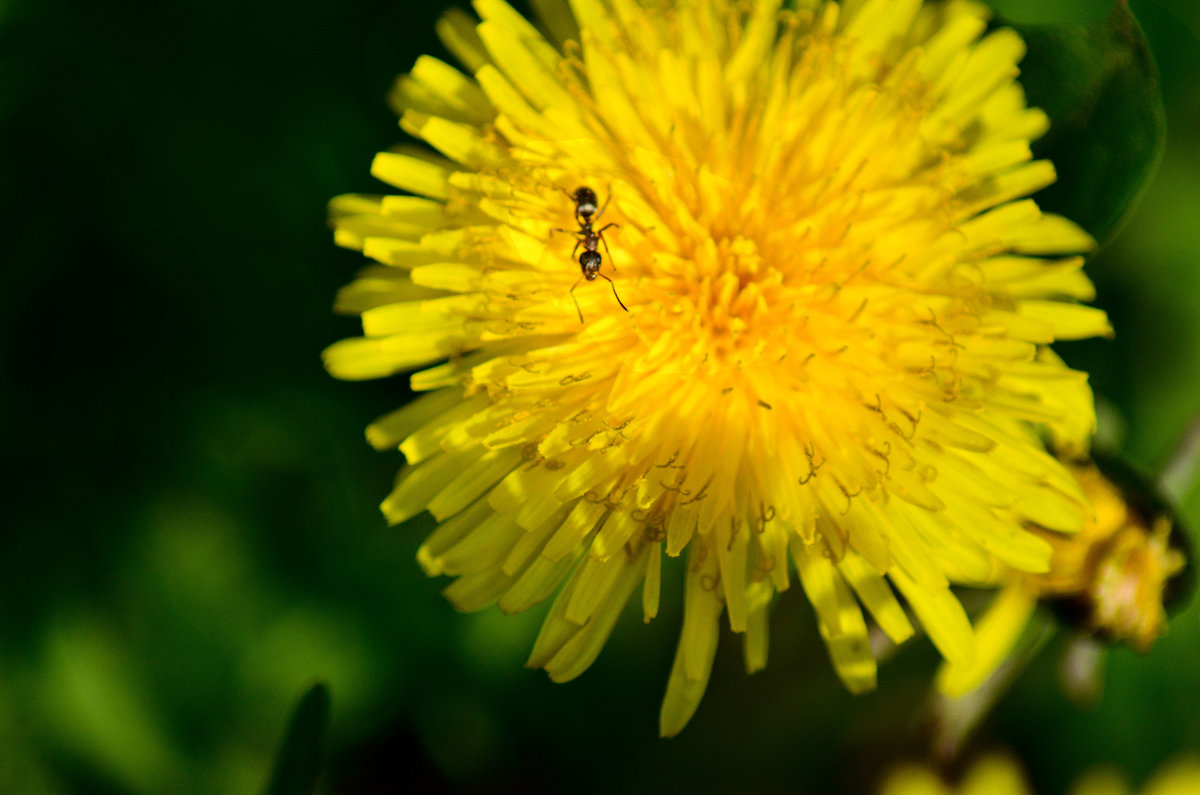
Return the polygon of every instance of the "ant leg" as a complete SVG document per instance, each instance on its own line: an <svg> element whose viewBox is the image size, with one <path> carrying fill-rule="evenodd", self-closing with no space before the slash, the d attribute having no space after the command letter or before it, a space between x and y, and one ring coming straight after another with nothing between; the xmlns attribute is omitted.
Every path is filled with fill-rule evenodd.
<svg viewBox="0 0 1200 795"><path fill-rule="evenodd" d="M609 257L611 264L612 260L612 256L606 241L602 233L607 229L614 227L620 228L620 225L615 223L610 223L600 229L595 233L596 235L604 245L605 250ZM615 263L612 264L615 271Z"/></svg>
<svg viewBox="0 0 1200 795"><path fill-rule="evenodd" d="M578 231L559 228L552 228L550 231L551 235L555 232L562 232L575 235L577 236L577 242L574 248L571 256L574 258L580 244L583 242L584 238Z"/></svg>
<svg viewBox="0 0 1200 795"><path fill-rule="evenodd" d="M569 292L575 304L581 325L583 322L582 312L577 300L574 295L574 291L579 284L583 279L582 275L572 287Z"/></svg>
<svg viewBox="0 0 1200 795"><path fill-rule="evenodd" d="M628 312L628 308L624 304L617 293L614 282L608 277L602 273L599 273L599 275L609 281L613 291L615 297L619 304L624 310Z"/></svg>

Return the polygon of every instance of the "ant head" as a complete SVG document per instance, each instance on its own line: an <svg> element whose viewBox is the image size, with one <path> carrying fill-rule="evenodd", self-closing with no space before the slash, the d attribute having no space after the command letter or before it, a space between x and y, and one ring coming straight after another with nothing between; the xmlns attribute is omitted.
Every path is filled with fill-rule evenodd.
<svg viewBox="0 0 1200 795"><path fill-rule="evenodd" d="M602 258L599 252L592 250L586 250L580 254L579 260L584 276L588 281L592 281L596 279L602 262Z"/></svg>
<svg viewBox="0 0 1200 795"><path fill-rule="evenodd" d="M591 188L584 186L580 186L574 192L572 196L577 205L577 210L578 214L587 218L596 213L598 200L596 194Z"/></svg>

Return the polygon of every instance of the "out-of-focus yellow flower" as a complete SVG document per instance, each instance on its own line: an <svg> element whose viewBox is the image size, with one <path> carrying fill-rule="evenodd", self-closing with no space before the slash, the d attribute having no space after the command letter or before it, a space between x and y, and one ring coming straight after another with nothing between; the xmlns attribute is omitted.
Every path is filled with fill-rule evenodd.
<svg viewBox="0 0 1200 795"><path fill-rule="evenodd" d="M1123 642L1144 653L1166 629L1167 617L1164 603L1171 580L1184 571L1187 561L1184 552L1174 544L1172 513L1152 507L1151 501L1123 491L1092 462L1081 462L1069 466L1091 504L1091 513L1081 533L1068 536L1031 527L1054 550L1048 572L1032 573L1003 569L997 577L1006 584L976 625L977 655L969 665L944 664L936 684L945 695L957 698L981 684L1011 652L1040 601L1055 604L1079 630L1113 642Z"/></svg>
<svg viewBox="0 0 1200 795"><path fill-rule="evenodd" d="M981 758L972 765L957 786L949 784L931 768L915 764L901 765L889 773L879 791L879 795L1032 795L1033 791L1029 786L1018 762L1009 756L994 755Z"/></svg>
<svg viewBox="0 0 1200 795"><path fill-rule="evenodd" d="M1200 792L1200 758L1193 754L1178 758L1161 766L1140 790L1133 788L1119 772L1111 769L1103 769L1090 772L1081 777L1070 790L1070 795L1132 795L1136 793L1143 795L1193 795Z"/></svg>
<svg viewBox="0 0 1200 795"><path fill-rule="evenodd" d="M901 765L889 773L879 791L879 795L1033 795L1038 791L1028 784L1018 761L1008 755L992 755L974 762L957 787L949 784L931 768L915 764ZM1119 772L1110 768L1098 768L1087 772L1078 778L1069 790L1070 795L1133 795L1138 792L1142 795L1194 795L1200 791L1200 760L1193 756L1184 756L1162 766L1140 791L1132 788Z"/></svg>
<svg viewBox="0 0 1200 795"><path fill-rule="evenodd" d="M623 606L640 584L645 619L658 613L662 560L687 553L683 630L661 714L661 732L675 734L694 713L709 679L722 613L745 640L747 669L766 665L768 605L796 569L841 679L856 693L875 686L876 668L861 607L898 643L913 632L896 588L946 658L964 666L975 656L971 626L949 585L986 579L998 560L1019 571L1046 572L1052 547L1027 524L1073 533L1082 526L1084 498L1076 482L1044 448L1041 435L1081 450L1095 425L1090 390L1046 345L1110 332L1104 313L1076 302L1093 297L1078 255L1093 244L1078 227L1023 198L1055 180L1051 163L1031 160L1029 142L1047 130L1046 114L1028 107L1016 79L1024 45L1012 30L986 31L986 7L968 0L929 4L914 0L804 1L785 11L777 1L657 3L540 0L540 31L499 0L476 0L480 24L451 11L437 29L468 73L423 56L392 93L404 129L438 151L406 146L376 156L373 174L410 195L340 197L332 205L337 241L379 261L339 295L338 310L363 316L364 336L331 345L324 357L333 375L356 380L407 372L420 397L367 429L373 446L403 451L408 463L382 508L393 523L428 509L442 524L418 552L427 573L457 576L446 595L462 610L521 611L558 592L529 661L560 681L579 675L599 653ZM591 186L607 204L601 274L614 284L581 283L570 236L549 231L581 221L569 192Z"/></svg>

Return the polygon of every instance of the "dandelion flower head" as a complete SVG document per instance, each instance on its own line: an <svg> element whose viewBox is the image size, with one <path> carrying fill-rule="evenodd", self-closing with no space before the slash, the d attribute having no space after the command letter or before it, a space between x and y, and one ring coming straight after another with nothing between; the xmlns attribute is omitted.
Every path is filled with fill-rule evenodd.
<svg viewBox="0 0 1200 795"><path fill-rule="evenodd" d="M1068 535L1032 528L1053 548L1049 570L1043 573L1024 572L1004 567L997 568L998 584L1003 586L976 624L977 653L968 665L943 664L936 685L947 697L959 698L982 684L1001 666L1018 643L1040 602L1055 605L1077 631L1114 643L1121 642L1144 654L1167 629L1168 607L1186 596L1190 583L1187 534L1158 497L1145 494L1146 485L1137 482L1132 475L1116 470L1116 480L1091 461L1070 462L1068 466L1089 501L1090 509L1080 533Z"/></svg>
<svg viewBox="0 0 1200 795"><path fill-rule="evenodd" d="M673 735L692 717L710 676L722 615L744 639L748 670L766 665L769 604L796 579L811 602L838 675L856 693L876 685L863 609L896 642L912 634L911 613L948 660L965 662L974 655L971 626L949 585L988 581L998 560L1021 571L1046 571L1051 547L1027 527L1072 533L1082 525L1084 496L1041 440L1082 448L1095 423L1089 388L1046 345L1110 332L1103 312L1077 303L1093 296L1079 256L1093 241L1068 219L1042 213L1028 196L1056 178L1051 163L1031 160L1030 141L1048 129L1046 114L1028 107L1016 78L1024 44L1010 29L988 32L986 8L970 1L865 0L843 2L661 3L541 0L539 29L500 0L476 0L480 21L451 10L437 30L463 69L423 56L392 92L403 129L422 142L377 155L371 173L409 195L339 197L332 205L337 240L376 261L339 295L338 309L362 316L364 335L332 345L324 357L333 375L356 380L408 372L417 399L367 429L373 446L400 450L408 461L382 508L393 523L427 510L441 523L417 556L428 573L455 576L446 594L459 609L521 611L555 595L529 661L561 682L587 669L638 587L646 620L658 612L663 565L685 566L683 629L660 718L661 732ZM572 249L578 224L571 192L590 186L604 206L601 279L583 282Z"/></svg>

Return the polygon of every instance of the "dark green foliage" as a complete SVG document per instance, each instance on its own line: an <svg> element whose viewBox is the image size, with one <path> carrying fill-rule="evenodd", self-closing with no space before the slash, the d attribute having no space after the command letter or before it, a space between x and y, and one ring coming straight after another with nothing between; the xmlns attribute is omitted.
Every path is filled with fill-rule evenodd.
<svg viewBox="0 0 1200 795"><path fill-rule="evenodd" d="M315 790L320 773L326 734L328 730L331 702L329 689L324 683L316 683L303 695L296 707L276 759L270 782L265 791L265 795L311 795Z"/></svg>
<svg viewBox="0 0 1200 795"><path fill-rule="evenodd" d="M1059 180L1036 197L1042 209L1062 214L1080 224L1103 246L1120 229L1161 159L1166 128L1157 69L1141 28L1124 0L1118 1L1109 16L1093 22L1052 25L1012 25L1025 39L1029 51L1020 65L1029 103L1045 110L1053 121L1049 134L1035 144L1035 155L1053 161Z"/></svg>

